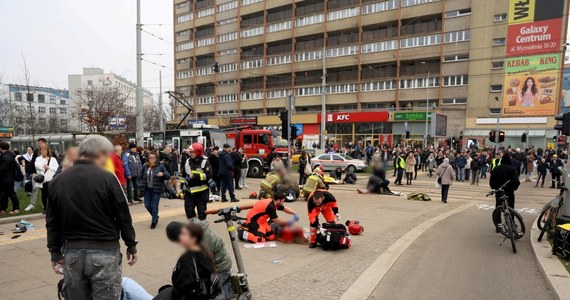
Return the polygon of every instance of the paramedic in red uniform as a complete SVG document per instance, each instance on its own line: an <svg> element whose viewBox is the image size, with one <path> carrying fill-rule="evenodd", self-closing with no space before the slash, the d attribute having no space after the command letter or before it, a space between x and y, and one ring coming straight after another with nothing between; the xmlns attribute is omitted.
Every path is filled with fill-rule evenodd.
<svg viewBox="0 0 570 300"><path fill-rule="evenodd" d="M307 206L308 204L308 214L310 226L310 242L309 247L314 249L317 245L316 238L319 223L318 217L321 213L325 219L326 223L334 223L336 219L337 221L340 220L337 203L335 197L329 192L325 190L317 190L308 197Z"/></svg>
<svg viewBox="0 0 570 300"><path fill-rule="evenodd" d="M246 217L246 221L244 226L246 231L242 228L238 229L238 236L240 240L246 240L255 243L261 243L274 240L276 236L270 225L270 223L277 225L288 226L299 220L298 215L290 208L283 206L286 196L281 192L279 191L274 193L273 199L265 199L258 201L248 213ZM277 214L277 209L293 216L293 219L287 221L279 218Z"/></svg>

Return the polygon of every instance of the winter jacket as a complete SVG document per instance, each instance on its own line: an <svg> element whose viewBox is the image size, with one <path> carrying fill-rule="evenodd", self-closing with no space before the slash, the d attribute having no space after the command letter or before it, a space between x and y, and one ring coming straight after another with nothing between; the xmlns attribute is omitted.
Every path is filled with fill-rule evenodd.
<svg viewBox="0 0 570 300"><path fill-rule="evenodd" d="M232 265L232 261L226 250L225 245L222 238L213 230L209 226L208 222L199 220L198 218L193 218L188 221L191 223L197 223L202 227L204 231L204 235L202 241L202 245L214 255L215 261L216 269L218 273L230 271Z"/></svg>
<svg viewBox="0 0 570 300"><path fill-rule="evenodd" d="M131 177L139 177L141 173L142 165L141 159L138 153L131 153L130 151L126 151L123 155L122 159L125 172L125 176L126 178Z"/></svg>
<svg viewBox="0 0 570 300"><path fill-rule="evenodd" d="M537 171L539 174L543 174L546 175L548 170L548 167L546 163L542 163L540 160L537 164Z"/></svg>
<svg viewBox="0 0 570 300"><path fill-rule="evenodd" d="M238 170L241 169L241 164L243 157L243 155L237 151L233 151L235 152L231 152L230 154L233 161L234 166L234 170Z"/></svg>
<svg viewBox="0 0 570 300"><path fill-rule="evenodd" d="M212 177L212 170L211 166L206 158L200 157L195 158L189 158L186 163L184 167L186 175L187 183L187 187L191 194L206 191L208 190L208 182ZM203 161L205 162L203 168L202 167Z"/></svg>
<svg viewBox="0 0 570 300"><path fill-rule="evenodd" d="M441 177L441 184L444 185L451 185L455 177L455 173L452 166L449 164L444 162L439 166L437 171L436 174L438 177Z"/></svg>
<svg viewBox="0 0 570 300"><path fill-rule="evenodd" d="M481 168L481 160L477 159L473 159L470 166L471 170L480 170Z"/></svg>
<svg viewBox="0 0 570 300"><path fill-rule="evenodd" d="M234 171L234 163L230 153L229 153L225 151L221 151L219 155L220 163L220 174L222 174L229 173Z"/></svg>
<svg viewBox="0 0 570 300"><path fill-rule="evenodd" d="M164 185L164 181L169 179L170 175L168 171L164 165L159 163L152 168L151 169L147 162L143 167L140 179L139 185L145 192L148 188L148 181L151 180L152 189L154 193L155 192L161 193ZM162 177L158 177L157 174L160 172L164 173ZM149 175L151 176L149 179Z"/></svg>
<svg viewBox="0 0 570 300"><path fill-rule="evenodd" d="M467 159L464 157L457 157L455 160L455 165L459 168L464 168L467 164Z"/></svg>
<svg viewBox="0 0 570 300"><path fill-rule="evenodd" d="M111 156L112 161L114 168L114 172L119 181L121 185L121 186L125 186L126 184L125 172L121 158L115 153L114 152Z"/></svg>
<svg viewBox="0 0 570 300"><path fill-rule="evenodd" d="M15 182L16 178L16 171L20 171L16 161L14 153L8 150L6 150L0 157L0 181L4 183L11 183Z"/></svg>
<svg viewBox="0 0 570 300"><path fill-rule="evenodd" d="M411 159L409 156L406 160L405 172L409 173L413 173L415 169L416 161L415 157L412 156Z"/></svg>
<svg viewBox="0 0 570 300"><path fill-rule="evenodd" d="M504 183L510 180L509 184L504 188L505 194L511 194L515 192L518 188L520 184L519 177L517 171L513 165L507 154L501 160L501 165L496 166L492 171L489 181L490 187L493 189L497 189L501 187Z"/></svg>
<svg viewBox="0 0 570 300"><path fill-rule="evenodd" d="M212 170L212 176L215 178L219 177L220 167L220 158L217 156L213 154L211 154L208 158L208 160L211 166Z"/></svg>
<svg viewBox="0 0 570 300"><path fill-rule="evenodd" d="M49 185L49 203L46 214L46 223L48 248L52 255L52 261L56 261L62 258L61 249L67 241L83 241L113 245L119 248L119 239L122 237L130 253L136 253L136 241L134 229L126 197L120 185L115 176L97 166L93 162L86 160L78 160L71 167L54 178Z"/></svg>
<svg viewBox="0 0 570 300"><path fill-rule="evenodd" d="M211 284L211 276L214 270L214 266L210 258L203 252L193 252L187 251L178 260L172 274L172 283L173 287L172 296L172 300L205 300L211 298L208 296L197 295L195 291L197 280L204 281L208 288ZM197 273L199 278L195 278Z"/></svg>

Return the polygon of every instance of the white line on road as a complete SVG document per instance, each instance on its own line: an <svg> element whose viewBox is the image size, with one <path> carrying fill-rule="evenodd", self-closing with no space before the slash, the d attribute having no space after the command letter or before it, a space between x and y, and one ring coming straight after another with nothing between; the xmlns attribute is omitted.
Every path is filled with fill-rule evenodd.
<svg viewBox="0 0 570 300"><path fill-rule="evenodd" d="M367 268L341 297L340 300L345 300L368 299L371 294L390 269L398 259L416 239L435 224L445 219L470 207L474 207L472 203L468 203L430 219L412 229L394 243Z"/></svg>

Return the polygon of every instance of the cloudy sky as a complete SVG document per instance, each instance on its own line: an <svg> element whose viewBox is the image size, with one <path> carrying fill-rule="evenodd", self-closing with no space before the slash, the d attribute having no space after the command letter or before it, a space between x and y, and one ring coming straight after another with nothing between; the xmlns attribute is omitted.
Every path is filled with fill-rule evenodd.
<svg viewBox="0 0 570 300"><path fill-rule="evenodd" d="M23 73L22 52L27 62L33 84L58 88L67 88L67 74L80 74L83 67L98 67L121 75L136 83L136 39L135 35L136 13L136 0L99 0L95 1L77 0L0 0L0 44L0 77L3 83L23 84ZM146 24L143 29L166 40L166 42L143 32L142 36L143 46L144 59L163 65L163 90L173 89L172 4L172 0L141 0L142 23ZM143 86L153 92L156 100L159 89L158 75L160 67L143 61Z"/></svg>

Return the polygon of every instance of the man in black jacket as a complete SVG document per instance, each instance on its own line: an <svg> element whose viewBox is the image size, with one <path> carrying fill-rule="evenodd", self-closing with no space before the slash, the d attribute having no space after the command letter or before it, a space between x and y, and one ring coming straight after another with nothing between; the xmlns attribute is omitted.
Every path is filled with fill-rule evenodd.
<svg viewBox="0 0 570 300"><path fill-rule="evenodd" d="M221 188L221 192L222 202L227 202L226 191L228 191L232 202L237 202L240 200L237 200L234 193L233 178L233 173L236 171L234 166L234 162L231 156L230 152L231 148L229 144L224 144L223 146L224 150L220 153L220 168Z"/></svg>
<svg viewBox="0 0 570 300"><path fill-rule="evenodd" d="M509 185L508 183L504 189L505 195L508 196L508 206L514 209L515 203L515 196L514 192L519 188L520 183L517 171L513 166L509 155L505 154L501 160L501 164L497 166L492 170L489 182L491 189L497 189L510 180ZM500 195L496 195L496 207L501 206L500 199L497 197Z"/></svg>
<svg viewBox="0 0 570 300"><path fill-rule="evenodd" d="M241 187L239 186L239 182L241 175L241 165L243 158L243 154L241 154L240 149L234 149L234 150L231 154L232 159L234 163L234 188L237 190L241 190Z"/></svg>
<svg viewBox="0 0 570 300"><path fill-rule="evenodd" d="M12 202L12 210L11 214L19 213L19 200L14 190L14 183L16 181L16 172L20 172L20 177L22 177L21 171L15 159L15 156L13 152L9 150L9 144L5 142L1 142L0 145L0 196L0 214L4 214L8 206L8 199L10 198Z"/></svg>
<svg viewBox="0 0 570 300"><path fill-rule="evenodd" d="M111 142L101 135L89 135L79 146L79 159L71 167L54 178L49 185L50 202L47 208L46 219L47 238L53 269L56 273L63 273L65 282L65 299L108 299L119 300L121 296L121 257L119 240L121 236L127 246L126 255L129 266L134 265L138 259L134 229L126 198L120 184L115 175L105 170L104 167L113 149Z"/></svg>
<svg viewBox="0 0 570 300"><path fill-rule="evenodd" d="M212 188L212 193L216 195L219 195L220 189L221 188L220 183L220 160L218 154L219 156L219 148L220 147L217 146L213 147L211 152L209 156L208 155L208 160L211 166L212 170L212 178L216 184L216 188Z"/></svg>

